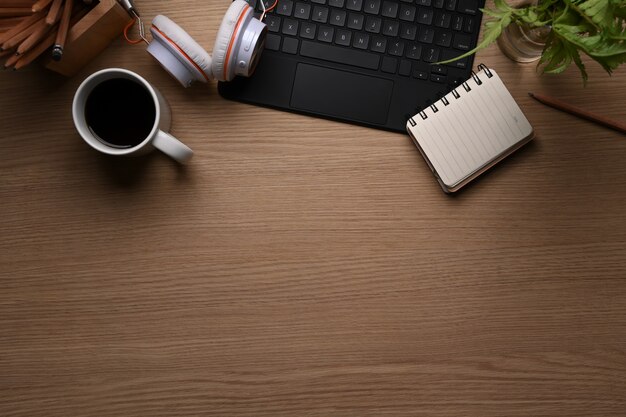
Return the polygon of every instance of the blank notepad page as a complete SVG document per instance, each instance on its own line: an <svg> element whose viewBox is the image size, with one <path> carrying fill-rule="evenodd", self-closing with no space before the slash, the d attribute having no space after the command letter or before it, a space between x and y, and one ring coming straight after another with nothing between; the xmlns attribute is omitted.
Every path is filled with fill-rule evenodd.
<svg viewBox="0 0 626 417"><path fill-rule="evenodd" d="M499 160L517 147L519 143L533 135L533 129L521 110L495 71L486 69L448 94L441 100L414 116L407 125L410 134L438 177L447 187L452 188Z"/></svg>

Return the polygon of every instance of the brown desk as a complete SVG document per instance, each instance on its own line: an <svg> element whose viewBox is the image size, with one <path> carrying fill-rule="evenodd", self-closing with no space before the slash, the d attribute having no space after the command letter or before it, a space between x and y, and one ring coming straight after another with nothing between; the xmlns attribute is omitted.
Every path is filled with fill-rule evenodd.
<svg viewBox="0 0 626 417"><path fill-rule="evenodd" d="M625 416L626 408L626 137L535 103L525 93L540 90L617 119L626 118L626 71L608 77L594 64L589 64L591 80L585 90L575 69L559 77L537 76L534 66L513 65L493 46L477 59L497 69L537 130L537 141L454 198L443 194L407 136L223 101L213 85L182 90L141 49L117 42L78 76L68 81L37 68L0 75L0 231L0 415L5 416L497 416ZM139 160L112 160L98 155L82 142L71 125L70 102L75 88L87 74L109 65L134 69L159 87L171 103L174 114L173 132L196 151L195 161L185 170L158 153ZM212 45L216 26L227 3L157 0L140 4L146 17L161 11L182 22L205 45Z"/></svg>

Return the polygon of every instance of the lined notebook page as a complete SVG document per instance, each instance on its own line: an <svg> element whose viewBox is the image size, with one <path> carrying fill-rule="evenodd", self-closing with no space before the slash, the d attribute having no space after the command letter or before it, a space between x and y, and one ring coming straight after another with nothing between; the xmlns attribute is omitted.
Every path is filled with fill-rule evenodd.
<svg viewBox="0 0 626 417"><path fill-rule="evenodd" d="M451 92L435 104L437 112L431 106L413 117L415 125L407 124L408 129L442 182L449 187L453 187L495 161L507 153L521 141L532 135L532 127L515 101L495 71L490 69L491 77L484 71L479 72L478 77L482 84L471 78L465 83L471 91L467 91L462 85L456 88L458 98ZM419 115L425 115L426 119ZM449 104L445 105L446 99Z"/></svg>

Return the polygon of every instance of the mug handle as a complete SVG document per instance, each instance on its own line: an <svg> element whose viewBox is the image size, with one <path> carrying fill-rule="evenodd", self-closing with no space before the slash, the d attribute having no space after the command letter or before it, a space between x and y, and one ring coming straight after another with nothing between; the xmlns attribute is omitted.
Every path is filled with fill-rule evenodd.
<svg viewBox="0 0 626 417"><path fill-rule="evenodd" d="M153 145L158 149L174 159L181 164L185 164L189 162L193 156L193 152L190 148L171 135L160 130L153 142Z"/></svg>

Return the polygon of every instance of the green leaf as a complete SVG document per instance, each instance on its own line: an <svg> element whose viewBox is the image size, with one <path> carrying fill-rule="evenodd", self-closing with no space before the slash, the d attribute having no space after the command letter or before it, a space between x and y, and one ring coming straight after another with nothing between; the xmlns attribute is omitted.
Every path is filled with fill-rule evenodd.
<svg viewBox="0 0 626 417"><path fill-rule="evenodd" d="M510 6L505 0L494 0L494 8L481 10L491 19L484 24L483 38L477 47L452 59L437 64L444 64L472 55L493 43L511 22L532 28L550 26L552 30L538 64L544 73L561 73L573 63L580 69L583 82L587 81L588 75L580 54L586 54L601 65L609 74L622 64L626 63L626 0L539 0L537 4L519 8Z"/></svg>
<svg viewBox="0 0 626 417"><path fill-rule="evenodd" d="M447 64L471 55L485 48L494 42L495 42L502 32L511 22L510 12L499 21L487 21L484 26L485 28L482 41L473 49L463 54L451 59L445 61L441 61L434 64Z"/></svg>

